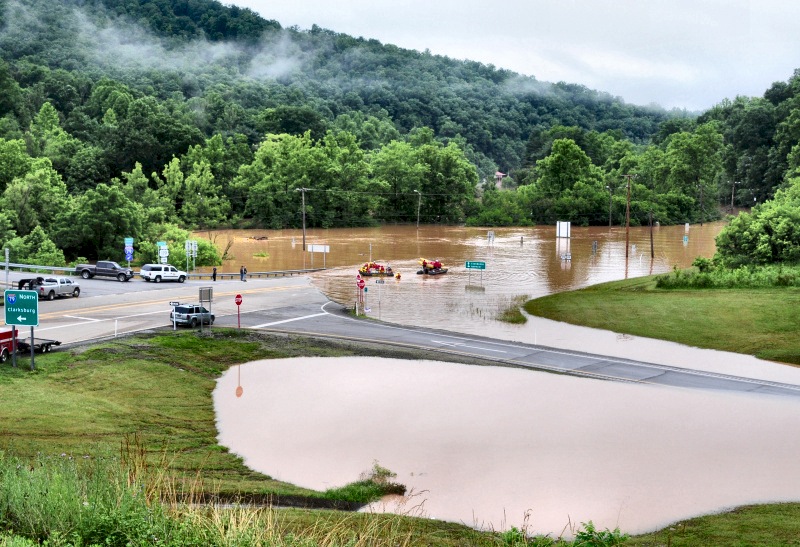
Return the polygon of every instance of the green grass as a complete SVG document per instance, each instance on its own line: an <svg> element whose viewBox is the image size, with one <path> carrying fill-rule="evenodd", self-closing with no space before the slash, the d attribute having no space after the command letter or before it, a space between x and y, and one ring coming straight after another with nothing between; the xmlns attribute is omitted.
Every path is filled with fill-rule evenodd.
<svg viewBox="0 0 800 547"><path fill-rule="evenodd" d="M186 332L136 336L85 348L37 356L37 371L31 371L23 360L16 369L7 365L0 367L0 447L22 457L32 457L40 453L49 455L62 453L77 457L89 454L117 454L125 435L137 434L150 454L171 453L171 468L181 475L192 478L198 470L202 470L203 489L225 495L271 495L321 498L323 494L274 480L246 468L240 459L218 445L211 393L219 376L232 365L259 359L295 357L303 355L334 356L353 354L353 350L330 342L281 337L260 337L232 329L214 329L202 336L194 332Z"/></svg>
<svg viewBox="0 0 800 547"><path fill-rule="evenodd" d="M146 545L152 535L172 534L186 545L322 545L519 546L570 545L553 537L526 538L519 530L504 533L480 532L459 524L406 516L298 509L223 509L179 504L187 495L216 494L230 498L302 501L351 498L357 500L378 494L372 486L357 482L338 491L314 492L248 470L239 459L217 444L211 393L217 377L230 366L258 359L309 356L375 355L400 358L419 358L409 350L215 328L201 336L195 331L153 333L37 356L37 371L30 371L23 360L15 370L8 364L0 366L0 520L0 547L36 545L47 539L50 545L88 544L69 539L78 530L84 539L110 545ZM647 546L664 545L800 545L800 504L780 504L739 508L733 512L687 520L654 533L631 538L625 545ZM582 293L639 296L650 293L649 280L635 280ZM371 476L391 483L392 473L375 463ZM84 483L70 475L71 470L84 470ZM742 301L755 308L759 304L750 297Z"/></svg>
<svg viewBox="0 0 800 547"><path fill-rule="evenodd" d="M655 288L655 276L601 284L580 290L554 294L527 302L523 308L530 314L564 322L639 336L668 340L692 346L749 354L760 358L800 365L800 288L660 290Z"/></svg>
<svg viewBox="0 0 800 547"><path fill-rule="evenodd" d="M746 506L724 513L699 517L676 523L656 532L632 537L625 545L632 547L654 547L659 546L686 547L709 546L743 547L748 546L773 547L800 545L800 503L764 505Z"/></svg>

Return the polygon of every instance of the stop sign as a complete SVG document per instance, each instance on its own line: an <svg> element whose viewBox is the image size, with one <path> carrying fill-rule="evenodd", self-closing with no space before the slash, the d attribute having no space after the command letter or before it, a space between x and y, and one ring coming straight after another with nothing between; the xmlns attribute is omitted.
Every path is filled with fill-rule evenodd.
<svg viewBox="0 0 800 547"><path fill-rule="evenodd" d="M359 278L357 281L357 285L359 289L363 289L365 286L365 282L363 279Z"/></svg>
<svg viewBox="0 0 800 547"><path fill-rule="evenodd" d="M237 306L241 305L243 299L241 294L237 294L235 297L235 303Z"/></svg>

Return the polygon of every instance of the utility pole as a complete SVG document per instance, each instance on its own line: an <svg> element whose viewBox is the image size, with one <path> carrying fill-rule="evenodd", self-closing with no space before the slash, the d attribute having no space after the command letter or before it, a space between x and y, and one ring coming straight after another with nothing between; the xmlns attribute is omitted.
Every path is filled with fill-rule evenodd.
<svg viewBox="0 0 800 547"><path fill-rule="evenodd" d="M305 196L305 192L309 190L308 188L301 187L294 190L301 192L302 196L302 217L303 235L303 239L302 248L304 252L306 249L306 219Z"/></svg>
<svg viewBox="0 0 800 547"><path fill-rule="evenodd" d="M419 226L420 213L421 203L421 194L418 190L414 190L412 191L418 194L418 201L417 216L416 227L418 230Z"/></svg>
<svg viewBox="0 0 800 547"><path fill-rule="evenodd" d="M630 201L631 183L631 179L636 177L636 174L624 174L623 177L627 179L627 191L626 214L626 251L625 255L627 260L629 256L629 239L630 217Z"/></svg>
<svg viewBox="0 0 800 547"><path fill-rule="evenodd" d="M733 213L734 207L734 203L735 185L740 183L740 181L732 181L732 190L731 199L730 212Z"/></svg>
<svg viewBox="0 0 800 547"><path fill-rule="evenodd" d="M700 224L701 228L703 226L704 208L704 188L701 182L700 185L700 210L701 208L700 215Z"/></svg>

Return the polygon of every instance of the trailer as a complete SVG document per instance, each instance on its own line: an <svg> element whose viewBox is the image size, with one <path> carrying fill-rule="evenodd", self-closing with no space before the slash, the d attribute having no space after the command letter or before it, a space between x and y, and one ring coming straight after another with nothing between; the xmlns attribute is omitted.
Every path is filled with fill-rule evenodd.
<svg viewBox="0 0 800 547"><path fill-rule="evenodd" d="M51 351L53 346L57 346L62 345L60 341L48 339L37 338L31 339L30 337L22 340L18 339L17 344L18 351L20 354L29 353L32 346L35 353L47 353Z"/></svg>

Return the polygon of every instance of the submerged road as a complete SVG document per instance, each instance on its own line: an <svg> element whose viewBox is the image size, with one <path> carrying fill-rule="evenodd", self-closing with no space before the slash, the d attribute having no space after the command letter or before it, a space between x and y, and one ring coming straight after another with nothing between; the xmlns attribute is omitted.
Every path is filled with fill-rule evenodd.
<svg viewBox="0 0 800 547"><path fill-rule="evenodd" d="M552 348L540 345L506 341L450 332L395 325L369 319L352 317L340 304L329 301L306 277L252 279L248 282L234 281L190 281L183 284L155 284L136 279L126 283L104 280L81 280L81 297L39 302L40 325L36 329L36 338L56 339L66 345L93 340L98 340L154 328L169 328L169 301L197 302L200 287L213 286L214 298L211 308L216 316L215 326L238 327L284 333L291 333L385 344L480 359L497 364L606 380L733 392L741 392L800 397L800 385L694 370L689 362L685 368ZM243 297L242 307L235 306L234 297L237 293ZM28 333L22 328L21 336L26 337Z"/></svg>
<svg viewBox="0 0 800 547"><path fill-rule="evenodd" d="M278 332L330 337L355 341L376 342L398 346L418 348L481 359L504 365L606 380L734 392L743 392L800 397L800 385L761 380L606 356L552 348L544 346L505 341L448 332L394 325L352 317L340 304L327 301L316 307L308 304L250 313L246 320L247 328Z"/></svg>

